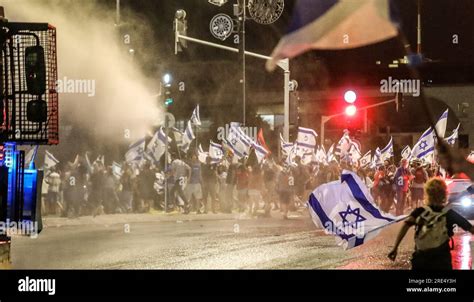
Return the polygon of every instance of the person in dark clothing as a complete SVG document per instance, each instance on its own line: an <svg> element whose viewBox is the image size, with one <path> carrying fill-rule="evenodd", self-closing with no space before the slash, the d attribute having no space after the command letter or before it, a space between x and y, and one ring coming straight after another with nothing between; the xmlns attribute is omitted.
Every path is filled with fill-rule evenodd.
<svg viewBox="0 0 474 302"><path fill-rule="evenodd" d="M103 164L97 163L93 166L93 171L90 176L90 187L89 202L91 203L93 210L93 214L92 212L93 217L104 213L103 200L104 202L104 194L103 190L105 181L105 176Z"/></svg>
<svg viewBox="0 0 474 302"><path fill-rule="evenodd" d="M425 194L427 197L425 201L426 206L415 209L404 223L396 239L394 247L388 256L393 262L396 259L398 247L410 227L415 226L415 249L411 261L413 270L452 270L452 265L449 241L454 234L454 229L455 225L474 234L474 228L470 222L453 210L444 208L447 198L447 186L443 179L437 178L433 178L428 181L425 186Z"/></svg>
<svg viewBox="0 0 474 302"><path fill-rule="evenodd" d="M122 190L120 195L120 199L121 207L127 211L128 213L132 212L133 192L133 184L134 186L132 175L133 172L130 167L126 166L120 180L122 186Z"/></svg>
<svg viewBox="0 0 474 302"><path fill-rule="evenodd" d="M154 182L156 177L154 172L151 168L149 163L146 163L140 173L138 177L138 181L139 199L138 211L142 213L149 212L150 208L153 203L154 193Z"/></svg>
<svg viewBox="0 0 474 302"><path fill-rule="evenodd" d="M213 213L217 213L217 169L216 165L211 163L211 158L207 156L206 164L202 166L202 175L203 181L202 186L204 209L204 213L208 213L208 195L211 199L211 208Z"/></svg>
<svg viewBox="0 0 474 302"><path fill-rule="evenodd" d="M408 159L402 159L400 166L396 171L394 178L396 191L396 198L397 202L396 207L396 215L398 216L403 214L407 200L407 197L409 189L409 184L412 177L411 173L408 168Z"/></svg>
<svg viewBox="0 0 474 302"><path fill-rule="evenodd" d="M235 200L234 199L234 191L236 183L236 175L237 165L231 163L227 171L226 184L226 192L225 196L226 204L224 208L224 212L227 213L232 213L232 211L234 204Z"/></svg>

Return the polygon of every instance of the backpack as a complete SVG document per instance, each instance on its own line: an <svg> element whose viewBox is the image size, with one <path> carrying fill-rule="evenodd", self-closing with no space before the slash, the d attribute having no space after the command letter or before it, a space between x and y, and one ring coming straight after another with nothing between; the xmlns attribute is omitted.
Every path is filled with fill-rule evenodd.
<svg viewBox="0 0 474 302"><path fill-rule="evenodd" d="M415 237L415 242L417 250L421 250L422 251L439 247L447 241L449 241L449 238L446 218L447 210L444 209L440 212L436 212L432 210L429 206L424 206L424 212L416 219L417 231Z"/></svg>

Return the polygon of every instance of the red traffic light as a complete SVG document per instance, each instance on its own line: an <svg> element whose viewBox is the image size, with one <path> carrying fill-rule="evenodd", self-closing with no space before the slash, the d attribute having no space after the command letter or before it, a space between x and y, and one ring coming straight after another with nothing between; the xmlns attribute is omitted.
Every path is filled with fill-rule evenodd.
<svg viewBox="0 0 474 302"><path fill-rule="evenodd" d="M357 107L354 105L351 105L347 106L345 110L345 114L350 117L354 116L355 115L357 111Z"/></svg>
<svg viewBox="0 0 474 302"><path fill-rule="evenodd" d="M353 103L357 100L357 95L354 91L350 90L349 90L345 92L344 96L344 100L348 103L352 104Z"/></svg>

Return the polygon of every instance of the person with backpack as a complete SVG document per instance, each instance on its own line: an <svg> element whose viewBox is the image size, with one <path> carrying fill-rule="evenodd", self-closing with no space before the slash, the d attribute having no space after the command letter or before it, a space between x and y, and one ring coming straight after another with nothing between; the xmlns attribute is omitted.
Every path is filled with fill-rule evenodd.
<svg viewBox="0 0 474 302"><path fill-rule="evenodd" d="M388 256L393 262L396 259L398 247L410 227L415 226L415 250L412 256L411 262L413 270L452 270L451 251L450 243L451 238L454 234L454 228L456 225L461 228L474 234L474 228L469 221L453 210L445 207L447 199L447 184L440 178L432 178L425 184L425 206L415 209L408 217L405 221L396 239L395 244Z"/></svg>

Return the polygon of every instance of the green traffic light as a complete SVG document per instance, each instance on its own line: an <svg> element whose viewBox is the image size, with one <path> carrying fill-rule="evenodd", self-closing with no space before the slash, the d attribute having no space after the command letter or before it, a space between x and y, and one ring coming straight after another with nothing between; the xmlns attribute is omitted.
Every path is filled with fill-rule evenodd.
<svg viewBox="0 0 474 302"><path fill-rule="evenodd" d="M172 98L167 98L165 101L165 105L168 106L172 105L174 101Z"/></svg>

